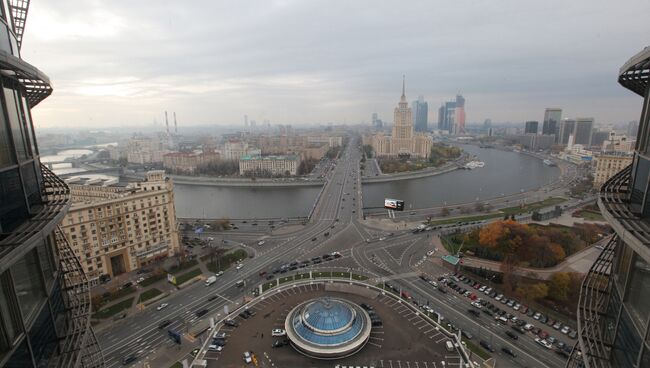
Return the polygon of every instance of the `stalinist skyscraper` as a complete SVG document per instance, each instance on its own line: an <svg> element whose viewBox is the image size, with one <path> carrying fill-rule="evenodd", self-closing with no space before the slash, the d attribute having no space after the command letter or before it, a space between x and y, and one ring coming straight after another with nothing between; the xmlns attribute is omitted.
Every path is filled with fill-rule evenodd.
<svg viewBox="0 0 650 368"><path fill-rule="evenodd" d="M394 110L394 124L392 129L391 152L393 155L406 154L410 154L414 151L412 147L413 139L412 110L408 105L405 94L405 77L403 77L402 95L397 107Z"/></svg>
<svg viewBox="0 0 650 368"><path fill-rule="evenodd" d="M379 156L388 156L409 155L415 157L426 158L429 156L432 145L432 138L425 134L419 133L414 134L412 122L412 110L408 105L405 94L405 79L403 76L402 94L398 105L394 110L394 124L392 130L392 136L387 136L382 133L373 136L372 143L375 154Z"/></svg>

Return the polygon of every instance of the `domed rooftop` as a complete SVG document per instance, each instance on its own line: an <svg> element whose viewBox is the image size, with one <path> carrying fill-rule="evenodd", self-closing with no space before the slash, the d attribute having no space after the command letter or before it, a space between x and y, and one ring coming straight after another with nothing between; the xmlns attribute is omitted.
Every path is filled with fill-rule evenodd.
<svg viewBox="0 0 650 368"><path fill-rule="evenodd" d="M323 298L316 300L305 306L302 312L302 322L313 330L323 333L334 333L349 326L354 320L356 313L351 306L336 299Z"/></svg>
<svg viewBox="0 0 650 368"><path fill-rule="evenodd" d="M326 359L334 359L350 355L362 348L368 340L371 327L369 315L357 305L346 300L333 298L320 298L307 301L298 305L289 313L285 322L285 327L288 336L294 347L304 354L312 357Z"/></svg>

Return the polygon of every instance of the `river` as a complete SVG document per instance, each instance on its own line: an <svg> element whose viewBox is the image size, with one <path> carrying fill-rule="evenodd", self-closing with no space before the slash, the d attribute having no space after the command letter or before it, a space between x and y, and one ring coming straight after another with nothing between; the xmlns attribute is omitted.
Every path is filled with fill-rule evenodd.
<svg viewBox="0 0 650 368"><path fill-rule="evenodd" d="M404 200L408 209L426 208L448 204L467 202L516 193L539 187L557 179L560 173L558 168L544 165L542 161L524 154L493 149L483 149L470 145L461 145L465 151L476 156L485 163L485 167L472 170L460 170L436 176L391 182L363 184L363 207L383 207L384 198L395 198ZM294 187L260 188L225 187L176 184L175 191L177 217L185 218L253 218L307 216L321 187Z"/></svg>

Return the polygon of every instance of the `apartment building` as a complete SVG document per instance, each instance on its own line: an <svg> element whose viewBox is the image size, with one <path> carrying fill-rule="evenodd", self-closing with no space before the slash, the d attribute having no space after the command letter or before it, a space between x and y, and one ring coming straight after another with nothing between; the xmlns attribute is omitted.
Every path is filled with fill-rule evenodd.
<svg viewBox="0 0 650 368"><path fill-rule="evenodd" d="M179 252L179 237L174 204L173 182L160 170L147 172L146 181L124 184L114 181L75 178L68 181L72 199L72 205L61 224L63 232L81 263L91 282L98 282L100 275L114 276L137 269L164 258L173 256Z"/></svg>
<svg viewBox="0 0 650 368"><path fill-rule="evenodd" d="M285 175L287 172L290 175L296 175L300 162L300 158L297 156L244 156L239 161L239 167L240 175L244 175L248 172L256 172L263 171L268 172L274 175Z"/></svg>

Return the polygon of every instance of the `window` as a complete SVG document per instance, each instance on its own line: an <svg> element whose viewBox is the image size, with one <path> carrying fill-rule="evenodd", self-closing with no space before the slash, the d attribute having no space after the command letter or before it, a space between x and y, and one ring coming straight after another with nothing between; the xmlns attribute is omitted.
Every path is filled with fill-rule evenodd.
<svg viewBox="0 0 650 368"><path fill-rule="evenodd" d="M18 309L16 302L12 296L13 295L9 272L5 272L0 275L0 318L4 321L0 326L4 331L0 331L0 352L9 350L20 333L21 327L20 319ZM7 339L5 341L5 334Z"/></svg>
<svg viewBox="0 0 650 368"><path fill-rule="evenodd" d="M628 307L630 313L630 317L634 320L636 325L645 326L650 308L650 265L635 253L631 266L629 284L625 303Z"/></svg>
<svg viewBox="0 0 650 368"><path fill-rule="evenodd" d="M0 228L4 233L12 230L26 219L28 213L24 195L23 189L17 169L13 169L0 173Z"/></svg>
<svg viewBox="0 0 650 368"><path fill-rule="evenodd" d="M16 293L18 297L20 308L25 319L29 320L32 316L45 296L42 281L42 276L36 251L32 250L11 267Z"/></svg>
<svg viewBox="0 0 650 368"><path fill-rule="evenodd" d="M23 126L21 117L19 114L16 102L16 91L12 88L6 87L6 84L3 89L7 116L9 123L17 157L19 162L27 159L31 157L23 130ZM3 80L5 84L9 80Z"/></svg>

